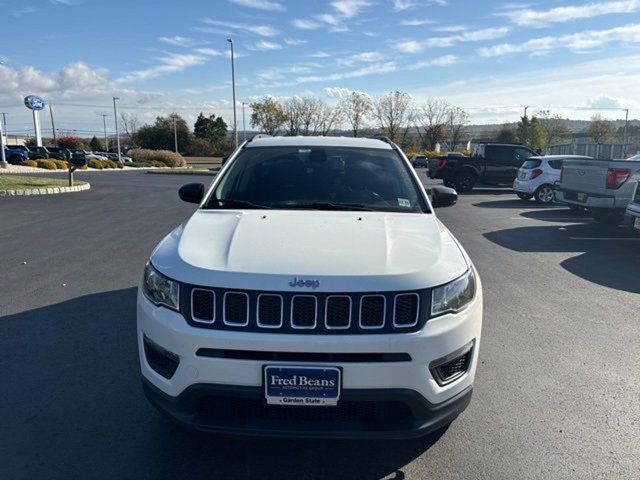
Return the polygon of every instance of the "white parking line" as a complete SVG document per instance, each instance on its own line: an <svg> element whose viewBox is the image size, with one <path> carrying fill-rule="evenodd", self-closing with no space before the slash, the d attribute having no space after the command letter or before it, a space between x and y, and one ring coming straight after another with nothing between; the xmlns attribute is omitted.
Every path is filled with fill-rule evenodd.
<svg viewBox="0 0 640 480"><path fill-rule="evenodd" d="M640 241L640 238L622 237L569 237L569 239L574 240L586 240L607 241Z"/></svg>

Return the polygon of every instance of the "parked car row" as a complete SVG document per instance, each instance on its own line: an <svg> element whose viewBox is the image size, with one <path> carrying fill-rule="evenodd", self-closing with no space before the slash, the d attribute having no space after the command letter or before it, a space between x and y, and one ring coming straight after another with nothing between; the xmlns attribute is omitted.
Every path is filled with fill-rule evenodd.
<svg viewBox="0 0 640 480"><path fill-rule="evenodd" d="M77 149L71 150L66 148L54 147L29 147L18 145L14 146L5 146L5 155L9 163L17 165L21 165L26 160L35 160L48 158L69 161L73 156L88 161L93 159L118 161L118 154L110 152L93 152L82 149ZM121 154L121 159L122 163L131 163L132 159Z"/></svg>

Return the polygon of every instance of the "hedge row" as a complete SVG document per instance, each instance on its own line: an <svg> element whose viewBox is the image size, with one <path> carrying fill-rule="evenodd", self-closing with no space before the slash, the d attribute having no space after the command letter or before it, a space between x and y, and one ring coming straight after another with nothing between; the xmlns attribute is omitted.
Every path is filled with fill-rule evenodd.
<svg viewBox="0 0 640 480"><path fill-rule="evenodd" d="M166 150L134 149L127 151L127 155L131 157L134 162L139 163L145 163L151 166L160 166L159 163L163 166L172 167L179 167L186 166L186 160L178 153Z"/></svg>

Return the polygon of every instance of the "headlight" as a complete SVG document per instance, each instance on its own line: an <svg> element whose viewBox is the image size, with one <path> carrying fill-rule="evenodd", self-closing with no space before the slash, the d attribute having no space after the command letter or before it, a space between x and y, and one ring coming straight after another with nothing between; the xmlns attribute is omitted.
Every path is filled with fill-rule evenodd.
<svg viewBox="0 0 640 480"><path fill-rule="evenodd" d="M466 274L449 283L433 289L432 294L431 315L434 316L446 313L459 311L471 302L475 294L476 288L476 283L472 268Z"/></svg>
<svg viewBox="0 0 640 480"><path fill-rule="evenodd" d="M161 305L175 310L179 310L179 283L166 277L153 268L150 262L145 267L143 282L143 291L146 297L152 302L157 305Z"/></svg>

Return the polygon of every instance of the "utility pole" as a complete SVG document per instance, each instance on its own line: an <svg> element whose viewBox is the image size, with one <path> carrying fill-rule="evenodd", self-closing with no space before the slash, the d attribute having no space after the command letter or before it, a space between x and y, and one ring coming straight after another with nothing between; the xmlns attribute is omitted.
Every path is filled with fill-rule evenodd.
<svg viewBox="0 0 640 480"><path fill-rule="evenodd" d="M107 114L101 114L101 115L103 119L104 137L105 147L105 151L108 151L108 141L106 125L106 120Z"/></svg>
<svg viewBox="0 0 640 480"><path fill-rule="evenodd" d="M0 168L6 169L8 166L8 164L6 160L5 151L4 136L5 138L5 125L7 125L3 122L1 123L0 124L0 149L1 153L0 160ZM5 118L4 113L3 114L3 118Z"/></svg>
<svg viewBox="0 0 640 480"><path fill-rule="evenodd" d="M230 45L231 60L232 76L232 86L233 108L234 134L234 148L237 149L238 145L237 121L236 110L236 99L235 76L234 51L234 47L233 40L230 38L227 39Z"/></svg>
<svg viewBox="0 0 640 480"><path fill-rule="evenodd" d="M242 115L243 135L243 142L247 141L246 140L246 134L245 115L245 105L247 105L247 103L243 101L242 104Z"/></svg>
<svg viewBox="0 0 640 480"><path fill-rule="evenodd" d="M178 153L178 146L177 129L176 114L174 114L173 117L174 137L175 153Z"/></svg>
<svg viewBox="0 0 640 480"><path fill-rule="evenodd" d="M628 126L629 108L625 109L626 114L625 117L625 121L623 137L623 148L622 146L623 153L623 157L627 157L627 150L626 152L627 146L627 132Z"/></svg>
<svg viewBox="0 0 640 480"><path fill-rule="evenodd" d="M122 163L121 156L120 137L119 136L118 122L117 113L116 101L119 100L119 97L113 97L114 112L114 116L116 133L117 146L118 160L121 164L121 161Z"/></svg>
<svg viewBox="0 0 640 480"><path fill-rule="evenodd" d="M53 142L55 147L57 147L57 140L54 119L52 107L52 103L49 103L50 116L51 120L53 137Z"/></svg>
<svg viewBox="0 0 640 480"><path fill-rule="evenodd" d="M523 124L524 138L520 139L525 146L527 143L528 130L527 123L527 113L529 106L525 106L524 109L524 115L522 123Z"/></svg>
<svg viewBox="0 0 640 480"><path fill-rule="evenodd" d="M6 117L7 113L5 112L0 112L2 115L3 119L3 123L5 131L5 135L9 135L7 133L7 126ZM8 142L8 139L7 140Z"/></svg>

